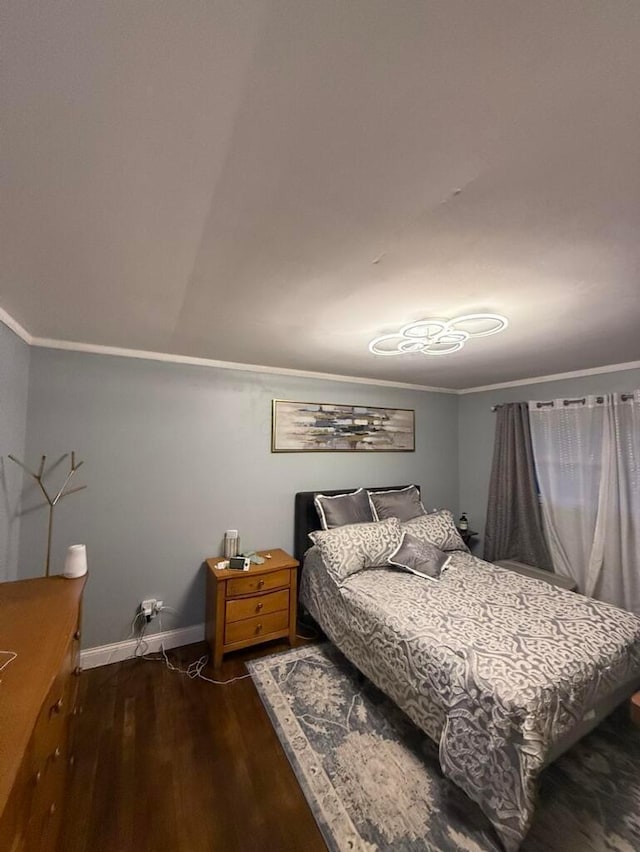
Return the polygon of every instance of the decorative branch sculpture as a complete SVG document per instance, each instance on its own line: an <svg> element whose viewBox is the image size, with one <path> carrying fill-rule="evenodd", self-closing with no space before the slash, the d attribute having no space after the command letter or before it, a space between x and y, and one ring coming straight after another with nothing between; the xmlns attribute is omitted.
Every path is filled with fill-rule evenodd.
<svg viewBox="0 0 640 852"><path fill-rule="evenodd" d="M78 486L74 488L67 488L67 487L73 476L82 465L83 461L76 463L74 450L71 453L71 463L70 470L63 484L53 498L48 492L43 483L43 477L46 460L45 454L41 458L40 465L37 473L28 468L24 463L10 454L7 457L20 466L36 481L46 500L49 506L49 517L45 573L49 577L50 569L50 561L52 537L53 515L54 508L60 500L69 495L88 487L86 485ZM66 458L69 454L65 454L62 458Z"/></svg>

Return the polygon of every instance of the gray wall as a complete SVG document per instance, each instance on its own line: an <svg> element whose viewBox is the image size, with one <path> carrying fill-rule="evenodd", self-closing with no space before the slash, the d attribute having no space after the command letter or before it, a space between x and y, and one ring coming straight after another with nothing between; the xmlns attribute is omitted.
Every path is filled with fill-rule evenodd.
<svg viewBox="0 0 640 852"><path fill-rule="evenodd" d="M426 505L457 507L458 479L457 396L156 362L34 348L31 363L26 455L33 461L45 452L52 460L74 448L85 464L76 476L78 484L88 483L88 490L70 496L56 508L52 570L59 573L67 545L86 542L91 571L85 599L83 640L86 648L127 638L137 604L145 597L158 597L181 612L179 618L165 618L163 629L200 623L204 613L204 574L201 561L220 552L224 529L238 527L243 548L293 547L293 500L295 491L416 482L422 486ZM369 404L416 409L416 453L329 453L275 454L270 453L271 398ZM43 571L47 516L35 491L27 486L24 499L20 551L21 576L36 576ZM66 461L51 473L52 483L64 475Z"/></svg>
<svg viewBox="0 0 640 852"><path fill-rule="evenodd" d="M489 480L493 451L495 415L491 410L492 405L503 402L582 397L586 394L631 391L640 387L640 369L635 369L556 381L530 384L511 388L468 394L459 397L459 470L460 474L459 505L461 511L467 511L472 529L483 533ZM482 537L473 548L476 555L482 555Z"/></svg>
<svg viewBox="0 0 640 852"><path fill-rule="evenodd" d="M145 597L158 597L179 611L179 617L165 617L163 629L200 623L204 616L204 558L219 553L225 528L239 527L242 547L293 547L293 496L295 491L415 481L422 486L426 505L467 511L473 528L483 532L495 419L490 406L503 401L541 399L639 388L640 369L471 394L460 396L189 366L44 349L30 349L0 323L0 451L3 457L0 515L0 577L15 578L20 529L20 577L37 576L43 573L46 535L46 511L34 485L25 480L21 523L15 518L21 483L20 470L5 460L9 451L35 465L43 452L54 462L73 448L85 462L76 479L90 487L59 503L54 524L53 571L59 573L68 544L87 543L91 575L85 599L84 642L86 648L127 638L137 604ZM270 453L271 403L272 398L368 404L416 409L416 452L369 454L274 454ZM56 465L47 479L52 485L63 480L68 460Z"/></svg>
<svg viewBox="0 0 640 852"><path fill-rule="evenodd" d="M25 446L30 348L0 321L0 581L17 578L20 519L19 508L23 476L20 468L7 458L8 452L22 460L24 456Z"/></svg>

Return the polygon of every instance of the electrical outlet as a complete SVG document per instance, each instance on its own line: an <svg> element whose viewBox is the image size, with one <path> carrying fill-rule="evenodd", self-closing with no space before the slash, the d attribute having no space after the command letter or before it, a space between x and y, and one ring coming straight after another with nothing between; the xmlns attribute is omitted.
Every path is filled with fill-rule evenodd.
<svg viewBox="0 0 640 852"><path fill-rule="evenodd" d="M146 618L149 622L157 613L157 605L158 603L156 599L148 599L142 601L140 605L140 611Z"/></svg>

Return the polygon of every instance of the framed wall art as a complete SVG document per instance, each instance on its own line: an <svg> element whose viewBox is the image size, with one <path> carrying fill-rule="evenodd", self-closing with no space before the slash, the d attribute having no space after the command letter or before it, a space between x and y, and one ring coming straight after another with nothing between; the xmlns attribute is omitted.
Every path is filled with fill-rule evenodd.
<svg viewBox="0 0 640 852"><path fill-rule="evenodd" d="M272 400L272 452L317 452L321 451L342 452L386 452L391 451L410 452L415 451L415 410L343 404L299 402L283 400Z"/></svg>

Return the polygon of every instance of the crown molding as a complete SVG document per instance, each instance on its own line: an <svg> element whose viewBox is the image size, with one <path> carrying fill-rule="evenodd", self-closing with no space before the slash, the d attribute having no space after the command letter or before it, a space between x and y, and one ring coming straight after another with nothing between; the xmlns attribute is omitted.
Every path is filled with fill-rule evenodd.
<svg viewBox="0 0 640 852"><path fill-rule="evenodd" d="M225 361L173 354L45 338L34 337L0 306L0 320L29 346L103 355L230 370L296 377L300 378L394 388L415 391L460 395L524 386L528 385L640 368L640 361L635 361L529 378L461 389L447 388L352 376Z"/></svg>
<svg viewBox="0 0 640 852"><path fill-rule="evenodd" d="M640 361L628 362L560 373L534 377L519 380L463 389L457 391L458 395L463 395L501 389L523 386L567 379L576 378L621 371L636 369L640 368Z"/></svg>
<svg viewBox="0 0 640 852"><path fill-rule="evenodd" d="M2 322L27 344L29 345L33 345L34 339L31 334L10 315L5 310L0 307L0 321Z"/></svg>
<svg viewBox="0 0 640 852"><path fill-rule="evenodd" d="M457 394L457 390L392 381L295 369L225 361L157 352L42 338L32 338L32 345L38 347L138 359L222 369L227 370L279 375L336 382L362 384L371 386L396 388L415 391Z"/></svg>

